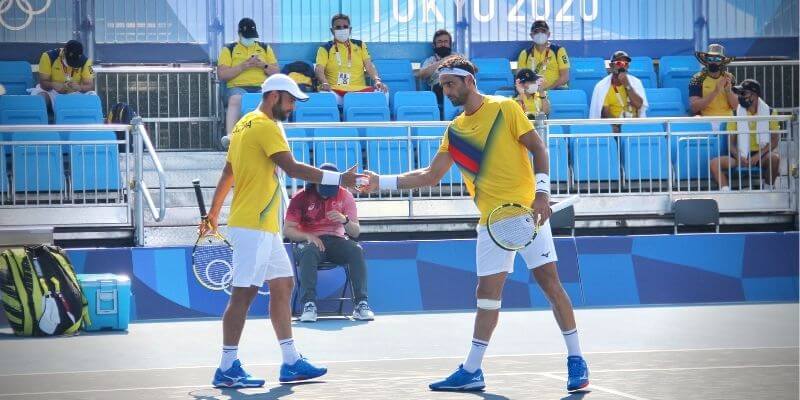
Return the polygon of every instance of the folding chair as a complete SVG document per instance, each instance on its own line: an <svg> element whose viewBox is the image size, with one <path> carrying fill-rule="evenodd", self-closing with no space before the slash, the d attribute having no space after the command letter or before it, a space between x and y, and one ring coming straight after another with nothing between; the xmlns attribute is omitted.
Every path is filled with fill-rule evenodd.
<svg viewBox="0 0 800 400"><path fill-rule="evenodd" d="M325 271L334 269L338 267L342 267L345 274L345 280L341 294L337 297L331 298L317 299L316 302L339 302L338 313L332 313L320 312L318 306L318 314L323 316L328 315L346 316L344 313L344 305L346 301L353 302L353 290L350 275L349 265L345 264L339 264L331 262L321 262L317 267L317 271ZM295 283L295 288L292 299L292 316L298 316L302 313L297 310L298 300L300 289L300 284L298 267L299 259L298 254L300 249L297 243L292 243L292 253ZM300 308L302 311L302 303Z"/></svg>

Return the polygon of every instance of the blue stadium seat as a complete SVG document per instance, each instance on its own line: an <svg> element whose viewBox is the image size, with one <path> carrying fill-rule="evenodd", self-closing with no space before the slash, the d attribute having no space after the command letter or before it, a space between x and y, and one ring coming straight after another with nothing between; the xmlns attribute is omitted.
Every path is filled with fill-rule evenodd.
<svg viewBox="0 0 800 400"><path fill-rule="evenodd" d="M498 90L513 88L514 82L509 60L504 58L476 58L471 60L478 69L476 76L478 89L483 93L488 94L494 93Z"/></svg>
<svg viewBox="0 0 800 400"><path fill-rule="evenodd" d="M711 123L673 123L670 127L672 133L692 133L684 135L673 135L671 148L673 161L676 173L676 178L680 180L691 179L705 179L709 177L709 161L720 155L720 139L711 133L712 129Z"/></svg>
<svg viewBox="0 0 800 400"><path fill-rule="evenodd" d="M420 139L413 142L416 148L417 158L417 168L423 168L429 166L437 152L440 146L441 139L446 131L446 127L419 127L412 130L412 136L436 137L436 139ZM454 162L449 171L443 177L440 183L445 184L462 184L462 176Z"/></svg>
<svg viewBox="0 0 800 400"><path fill-rule="evenodd" d="M317 128L313 130L314 143L313 147L314 165L319 165L325 162L330 162L335 164L341 172L356 164L362 165L362 161L359 136L357 129L353 128ZM341 137L353 138L352 140L338 141L330 141L324 139L328 138L343 138Z"/></svg>
<svg viewBox="0 0 800 400"><path fill-rule="evenodd" d="M452 120L461 113L463 112L463 106L454 106L447 96L443 96L443 120L448 121Z"/></svg>
<svg viewBox="0 0 800 400"><path fill-rule="evenodd" d="M575 90L580 90L584 92L589 99L592 95L595 85L602 79L608 75L605 66L605 62L602 58L596 57L590 58L570 58L570 79L568 83L569 88ZM550 94L557 92L554 90L550 90Z"/></svg>
<svg viewBox="0 0 800 400"><path fill-rule="evenodd" d="M657 88L657 78L654 67L652 58L644 56L631 57L632 60L629 66L629 73L640 79L644 88Z"/></svg>
<svg viewBox="0 0 800 400"><path fill-rule="evenodd" d="M659 74L660 87L665 88L676 88L680 90L681 94L681 100L687 110L688 108L688 85L691 77L701 69L700 64L694 56L664 56L659 59Z"/></svg>
<svg viewBox="0 0 800 400"><path fill-rule="evenodd" d="M408 130L404 127L368 127L365 131L365 137L373 140L369 140L365 141L366 147L366 168L379 174L398 174L410 170L408 152L408 139L396 139L376 140L373 138L398 137L408 137Z"/></svg>
<svg viewBox="0 0 800 400"><path fill-rule="evenodd" d="M12 164L14 188L15 192L60 192L64 186L64 170L62 150L61 145L47 144L37 145L12 145ZM11 135L11 141L60 141L61 137L58 132L16 132Z"/></svg>
<svg viewBox="0 0 800 400"><path fill-rule="evenodd" d="M663 133L663 136L622 137L621 144L623 163L623 169L626 181L645 180L669 180L669 167L668 148L664 124L622 124L622 133Z"/></svg>
<svg viewBox="0 0 800 400"><path fill-rule="evenodd" d="M308 93L309 99L303 102L296 102L296 108L292 116L296 122L340 122L339 110L337 104L335 95L331 92L320 92L318 93Z"/></svg>
<svg viewBox="0 0 800 400"><path fill-rule="evenodd" d="M307 138L308 132L306 129L301 128L285 127L285 132L293 155L296 161L311 164L311 158L310 153L311 145L311 141L305 141L291 140L294 139ZM296 180L296 186L302 188L305 184L304 180L287 177L285 184L289 187L293 187L292 182Z"/></svg>
<svg viewBox="0 0 800 400"><path fill-rule="evenodd" d="M396 121L436 121L440 120L440 112L435 94L429 91L400 91L395 93L393 111Z"/></svg>
<svg viewBox="0 0 800 400"><path fill-rule="evenodd" d="M256 109L258 106L262 98L262 93L246 93L242 95L241 104L241 108L240 117Z"/></svg>
<svg viewBox="0 0 800 400"><path fill-rule="evenodd" d="M588 118L588 113L587 97L586 93L580 90L552 90L547 93L551 104L551 108L550 119L571 119Z"/></svg>
<svg viewBox="0 0 800 400"><path fill-rule="evenodd" d="M34 83L31 65L25 61L0 61L0 83L5 87L7 95L28 95L27 89L33 87Z"/></svg>
<svg viewBox="0 0 800 400"><path fill-rule="evenodd" d="M620 163L617 142L613 137L590 137L588 138L570 138L570 155L573 162L573 177L576 182L598 182L598 183L619 181L620 175ZM611 125L575 125L570 128L570 134L612 133Z"/></svg>
<svg viewBox="0 0 800 400"><path fill-rule="evenodd" d="M380 121L390 121L390 112L385 94L380 92L356 92L345 94L343 101L344 121L355 121L359 122Z"/></svg>
<svg viewBox="0 0 800 400"><path fill-rule="evenodd" d="M399 91L413 91L417 90L411 62L407 59L383 59L379 60L372 60L383 82L389 87L390 102L394 102L394 95Z"/></svg>
<svg viewBox="0 0 800 400"><path fill-rule="evenodd" d="M647 112L647 117L673 117L686 116L686 110L681 98L681 92L676 88L646 88L645 90L647 99L649 104L649 108Z"/></svg>
<svg viewBox="0 0 800 400"><path fill-rule="evenodd" d="M48 125L48 120L45 100L41 96L19 95L5 95L0 97L0 124L9 125L15 124L20 125L37 125L35 124ZM11 133L0 133L0 140L11 140ZM4 154L11 154L11 147L6 145Z"/></svg>
<svg viewBox="0 0 800 400"><path fill-rule="evenodd" d="M496 91L495 91L494 95L506 97L510 98L515 97L517 93L516 92L515 90L498 90Z"/></svg>
<svg viewBox="0 0 800 400"><path fill-rule="evenodd" d="M550 169L550 178L551 182L569 182L569 173L568 142L566 138L557 138L549 137L548 142ZM565 131L563 126L551 125L549 129L549 133L554 134L563 134ZM554 186L554 191L557 188L563 191L567 187Z"/></svg>

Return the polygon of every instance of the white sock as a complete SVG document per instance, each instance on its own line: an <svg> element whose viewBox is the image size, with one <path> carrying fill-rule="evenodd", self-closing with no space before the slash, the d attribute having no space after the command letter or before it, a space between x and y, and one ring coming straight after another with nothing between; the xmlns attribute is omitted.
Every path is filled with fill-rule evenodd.
<svg viewBox="0 0 800 400"><path fill-rule="evenodd" d="M567 348L568 356L582 356L577 329L575 329L568 331L562 331Z"/></svg>
<svg viewBox="0 0 800 400"><path fill-rule="evenodd" d="M480 369L482 361L484 354L489 342L473 338L470 350L466 359L463 363L463 367L467 372L472 373Z"/></svg>
<svg viewBox="0 0 800 400"><path fill-rule="evenodd" d="M222 351L222 355L220 363L220 370L224 372L231 368L234 362L238 357L238 346L223 346Z"/></svg>
<svg viewBox="0 0 800 400"><path fill-rule="evenodd" d="M280 346L282 354L283 363L290 365L294 364L300 359L300 355L297 351L295 347L293 338L288 338L279 341Z"/></svg>

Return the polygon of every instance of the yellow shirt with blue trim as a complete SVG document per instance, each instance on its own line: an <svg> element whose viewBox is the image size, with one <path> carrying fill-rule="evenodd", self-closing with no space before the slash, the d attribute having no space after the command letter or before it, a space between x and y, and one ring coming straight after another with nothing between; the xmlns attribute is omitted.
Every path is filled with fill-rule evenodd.
<svg viewBox="0 0 800 400"><path fill-rule="evenodd" d="M635 116L638 111L629 104L629 100L627 90L625 86L616 86L612 85L610 85L603 102L603 107L607 107L610 114L610 118L623 118L622 111L627 111L631 113ZM619 97L616 95L618 91ZM616 87L617 91L613 90Z"/></svg>
<svg viewBox="0 0 800 400"><path fill-rule="evenodd" d="M218 59L218 65L222 66L233 67L241 64L249 59L250 57L255 56L263 62L267 64L277 64L276 56L270 46L261 42L256 42L250 46L246 46L238 42L228 44L221 49ZM267 76L265 70L261 68L249 68L227 82L227 87L260 87Z"/></svg>
<svg viewBox="0 0 800 400"><path fill-rule="evenodd" d="M40 75L49 75L51 81L57 83L64 83L68 81L77 82L87 81L93 79L93 72L91 60L82 55L83 66L76 68L67 66L63 59L63 49L55 49L43 53L40 58L38 69Z"/></svg>
<svg viewBox="0 0 800 400"><path fill-rule="evenodd" d="M701 71L692 77L689 84L689 97L704 97L713 92L716 88L720 79L723 75L717 78L713 78L705 72ZM729 105L726 93L721 90L706 107L700 111L700 115L705 116L732 116L735 110ZM731 74L726 72L731 78L731 85L736 85L735 78Z"/></svg>
<svg viewBox="0 0 800 400"><path fill-rule="evenodd" d="M750 143L749 147L751 152L759 151L761 147L758 142L757 121L748 122L750 131L749 138ZM779 121L773 120L769 122L770 133L774 133L780 130L780 125ZM737 122L728 122L727 125L727 131L738 131ZM758 114L755 113L751 113L748 109L746 113L750 116L754 116ZM771 115L778 115L776 110L772 109Z"/></svg>
<svg viewBox="0 0 800 400"><path fill-rule="evenodd" d="M568 56L565 48L554 44L549 44L544 51L540 52L533 46L527 49L521 51L518 57L518 69L528 68L534 71L538 75L543 76L546 85L550 86L558 80L561 70L569 69L570 65Z"/></svg>
<svg viewBox="0 0 800 400"><path fill-rule="evenodd" d="M227 225L231 226L259 230L275 233L279 232L280 205L283 199L276 172L276 165L270 157L275 153L291 151L282 128L258 109L247 114L238 121L233 129L226 160L232 165L234 179L233 198Z"/></svg>
<svg viewBox="0 0 800 400"><path fill-rule="evenodd" d="M509 202L530 206L534 200L535 188L534 172L528 150L520 141L520 137L529 132L533 131L533 127L518 103L512 99L500 96L483 96L483 101L479 109L471 115L462 113L450 123L443 137L439 152L447 152L459 168L470 193L481 214L479 224L485 225L488 215L494 208Z"/></svg>
<svg viewBox="0 0 800 400"><path fill-rule="evenodd" d="M365 61L371 59L366 43L359 40L350 39L347 44L336 41L330 41L319 48L316 57L316 65L320 65L324 67L326 80L330 84L332 89L347 91L358 91L367 88L364 69Z"/></svg>

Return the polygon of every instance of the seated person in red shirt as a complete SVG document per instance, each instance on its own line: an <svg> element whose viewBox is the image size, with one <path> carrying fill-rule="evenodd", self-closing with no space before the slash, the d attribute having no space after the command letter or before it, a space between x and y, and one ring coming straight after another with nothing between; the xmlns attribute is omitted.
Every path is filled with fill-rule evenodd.
<svg viewBox="0 0 800 400"><path fill-rule="evenodd" d="M294 256L298 264L301 302L304 306L300 321L305 322L314 322L317 318L316 297L317 267L322 261L348 265L351 279L355 305L352 318L359 320L374 320L374 315L367 302L367 279L365 262L362 248L358 243L350 238L357 238L360 232L355 201L351 193L338 185L307 184L306 188L295 194L289 205L284 226L284 236L299 243ZM320 169L338 172L337 166L325 162Z"/></svg>

